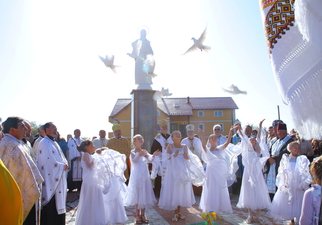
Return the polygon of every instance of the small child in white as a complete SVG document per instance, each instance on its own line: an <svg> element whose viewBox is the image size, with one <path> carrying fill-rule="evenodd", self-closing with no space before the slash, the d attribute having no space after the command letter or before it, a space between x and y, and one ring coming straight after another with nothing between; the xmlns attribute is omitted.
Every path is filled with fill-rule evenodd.
<svg viewBox="0 0 322 225"><path fill-rule="evenodd" d="M153 155L149 154L146 150L141 148L144 142L143 138L139 133L133 137L133 144L135 147L131 152L130 156L131 166L131 174L129 182L128 190L128 194L126 200L126 206L135 205L136 215L136 224L148 223L149 222L145 215L145 207L153 206L156 202L148 169L147 163L154 161L154 156L158 156L161 152L159 150L153 153Z"/></svg>
<svg viewBox="0 0 322 225"><path fill-rule="evenodd" d="M273 200L270 213L274 220L291 220L291 224L298 224L298 222L301 212L302 203L304 192L308 189L311 182L311 176L309 172L309 166L310 162L305 155L300 155L300 144L295 141L288 144L287 148L292 153L288 154L284 154L280 163L277 176L276 181L278 188Z"/></svg>

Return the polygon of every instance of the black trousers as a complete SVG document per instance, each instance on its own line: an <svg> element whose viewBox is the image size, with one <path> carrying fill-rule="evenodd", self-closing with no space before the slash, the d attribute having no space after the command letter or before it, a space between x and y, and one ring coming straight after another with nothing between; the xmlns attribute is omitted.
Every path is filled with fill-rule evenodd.
<svg viewBox="0 0 322 225"><path fill-rule="evenodd" d="M56 208L56 205L55 194L50 201L42 208L41 213L41 217L40 222L41 220L41 225L65 225L65 213L59 215Z"/></svg>
<svg viewBox="0 0 322 225"><path fill-rule="evenodd" d="M35 204L30 211L28 215L23 224L24 225L35 225L36 223L36 215Z"/></svg>

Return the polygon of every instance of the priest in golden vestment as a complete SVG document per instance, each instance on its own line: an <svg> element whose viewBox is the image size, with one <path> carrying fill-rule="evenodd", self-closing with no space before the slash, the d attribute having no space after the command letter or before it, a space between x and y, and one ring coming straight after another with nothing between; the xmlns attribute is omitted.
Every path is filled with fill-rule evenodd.
<svg viewBox="0 0 322 225"><path fill-rule="evenodd" d="M22 145L21 141L24 135L25 131L25 126L22 118L18 117L10 117L5 121L3 123L3 131L5 135L0 144L0 158L19 186L23 202L23 216L24 224L36 224L36 221L39 222L38 218L36 215L36 204L41 194L41 189L40 189L43 179L36 165L29 154Z"/></svg>
<svg viewBox="0 0 322 225"><path fill-rule="evenodd" d="M0 217L0 224L6 224L19 225L23 224L23 215L22 198L20 190L17 184L11 174L7 169L3 163L1 159L0 160L0 200L1 198L0 210L2 215Z"/></svg>

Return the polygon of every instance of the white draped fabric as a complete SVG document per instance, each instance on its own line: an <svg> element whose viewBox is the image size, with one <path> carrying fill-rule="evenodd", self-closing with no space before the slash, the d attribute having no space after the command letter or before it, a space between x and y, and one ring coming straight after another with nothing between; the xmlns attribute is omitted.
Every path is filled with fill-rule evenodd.
<svg viewBox="0 0 322 225"><path fill-rule="evenodd" d="M76 219L76 225L89 225L106 224L125 223L127 220L127 216L125 210L124 203L127 193L127 188L124 183L126 180L124 176L124 172L126 168L126 164L125 162L126 156L112 149L107 149L102 152L102 154L97 154L89 155L88 153L84 153L83 157L89 157L93 167L89 167L82 159L83 177L82 189Z"/></svg>
<svg viewBox="0 0 322 225"><path fill-rule="evenodd" d="M127 196L128 190L125 184L126 179L124 175L124 171L125 171L127 167L126 162L126 156L123 154L121 154L117 151L110 149L105 149L100 156L100 157L104 158L105 162L109 165L111 178L111 187L106 195L104 195L104 203L106 208L105 212L108 219L108 224L125 223L128 219L126 214L125 207L125 200Z"/></svg>
<svg viewBox="0 0 322 225"><path fill-rule="evenodd" d="M192 185L199 186L203 184L205 179L204 171L201 163L198 157L192 153L188 149L186 145L182 145L182 148L174 148L173 144L168 145L168 152L173 152L166 157L168 166L167 173L165 177L164 183L162 185L160 198L158 204L160 208L168 210L175 210L178 206L190 208L195 202L195 197L193 192ZM183 157L184 152L187 152L189 158L188 160ZM174 157L176 149L180 152L177 157Z"/></svg>
<svg viewBox="0 0 322 225"><path fill-rule="evenodd" d="M108 223L108 219L105 211L107 210L104 203L104 196L109 190L111 182L110 181L110 170L108 165L105 161L104 158L97 154L90 155L89 153L84 153L81 162L83 170L83 177L82 190L80 196L80 201L79 201L75 225L87 225L106 224ZM86 165L85 158L90 164L90 166Z"/></svg>
<svg viewBox="0 0 322 225"><path fill-rule="evenodd" d="M232 185L236 178L236 171L238 170L237 157L241 152L240 146L236 146L229 144L226 149L220 146L214 151L210 151L207 147L207 152L203 151L202 158L207 164L206 175L206 182L204 183L199 207L205 212L209 212L211 210L221 213L232 213L232 209L229 196L228 187Z"/></svg>
<svg viewBox="0 0 322 225"><path fill-rule="evenodd" d="M270 212L271 216L276 220L289 220L295 217L299 219L301 211L302 201L304 193L309 187L312 180L309 171L309 165L310 163L306 156L299 156L295 159L290 157L286 154L284 154L280 164L276 181L278 188L273 200Z"/></svg>
<svg viewBox="0 0 322 225"><path fill-rule="evenodd" d="M321 139L322 131L322 117L319 115L322 110L322 73L322 1L318 0L301 0L291 1L275 0L269 1L259 0L261 8L263 21L269 50L272 68L276 79L280 94L285 104L289 105L292 114L295 127L302 137L306 139L314 138Z"/></svg>
<svg viewBox="0 0 322 225"><path fill-rule="evenodd" d="M259 153L255 151L251 143L248 138L243 131L239 131L239 137L241 137L242 155L242 162L244 167L244 171L242 180L242 184L239 199L237 206L239 208L249 208L253 210L262 209L269 209L271 201L268 193L268 189L263 175L262 170L266 162L269 157L268 149L266 143L266 136L263 127L260 131L260 139L256 138L259 144L261 152Z"/></svg>
<svg viewBox="0 0 322 225"><path fill-rule="evenodd" d="M147 156L139 156L139 152L135 152L135 149L131 151L131 156L130 158L131 162L131 174L128 187L128 195L126 199L126 206L129 206L137 204L139 209L144 209L150 206L155 205L156 201L153 190L147 163L154 161L153 156L149 154Z"/></svg>

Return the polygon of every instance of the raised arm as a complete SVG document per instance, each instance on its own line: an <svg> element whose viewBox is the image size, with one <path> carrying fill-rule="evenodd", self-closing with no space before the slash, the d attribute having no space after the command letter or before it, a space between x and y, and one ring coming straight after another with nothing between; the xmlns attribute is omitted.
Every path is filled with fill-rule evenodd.
<svg viewBox="0 0 322 225"><path fill-rule="evenodd" d="M205 152L207 151L205 138L205 134L204 130L203 130L199 128L197 129L200 131L201 135L202 146Z"/></svg>
<svg viewBox="0 0 322 225"><path fill-rule="evenodd" d="M139 161L140 157L147 154L147 151L142 149L142 150L139 151L139 155L138 153L137 155L135 151L131 151L130 154L131 158L133 163L137 163Z"/></svg>
<svg viewBox="0 0 322 225"><path fill-rule="evenodd" d="M261 122L260 120L259 127L259 128L257 136L258 140L260 140L261 132L262 124L265 119L264 118Z"/></svg>
<svg viewBox="0 0 322 225"><path fill-rule="evenodd" d="M225 148L229 145L230 142L231 144L232 132L232 131L238 129L239 125L234 125L236 126L233 126L230 128L227 140L222 146Z"/></svg>
<svg viewBox="0 0 322 225"><path fill-rule="evenodd" d="M94 163L93 162L93 158L88 154L83 154L83 160L86 164L88 168L92 168Z"/></svg>

